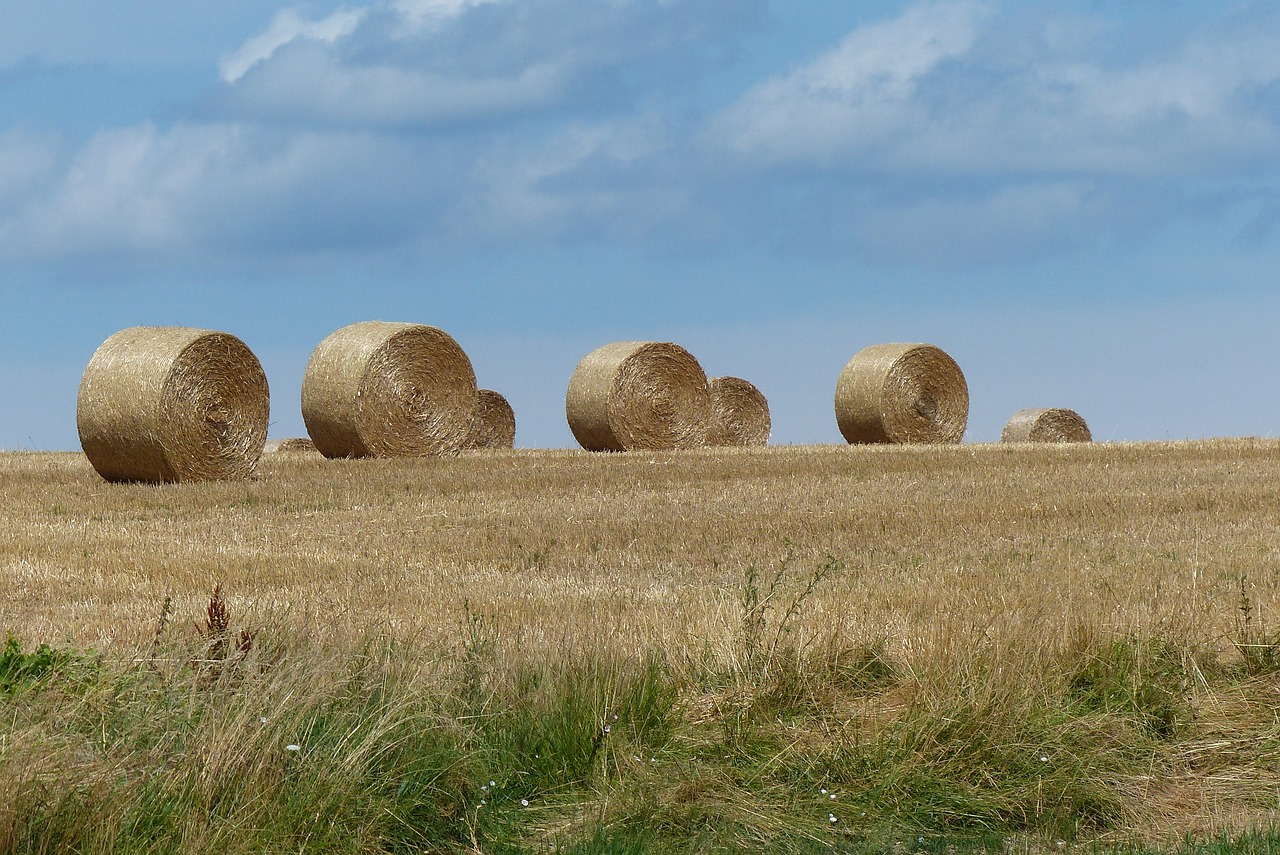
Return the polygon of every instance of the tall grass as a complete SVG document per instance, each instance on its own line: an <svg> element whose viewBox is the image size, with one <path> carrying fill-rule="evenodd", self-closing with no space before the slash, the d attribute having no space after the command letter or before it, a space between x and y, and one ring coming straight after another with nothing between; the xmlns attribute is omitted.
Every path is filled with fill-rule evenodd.
<svg viewBox="0 0 1280 855"><path fill-rule="evenodd" d="M792 580L793 600L767 611L753 573L742 581L743 656L695 662L655 647L644 657L562 655L535 660L509 657L510 641L490 619L467 610L458 645L406 641L375 631L353 648L280 627L260 629L249 645L227 646L201 632L165 634L132 656L7 645L0 712L0 852L685 852L690 851L1023 852L1243 853L1280 842L1279 829L1191 841L1154 841L1143 781L1179 773L1179 756L1202 745L1216 725L1197 718L1220 698L1265 695L1248 669L1160 639L1102 638L1062 659L1041 658L1039 671L1010 671L1000 657L977 651L946 673L927 673L888 658L883 641L844 647L831 638L791 645L761 640L786 638L812 591L832 569L825 566ZM1280 744L1274 721L1258 721L1236 739ZM765 591L787 587L785 569Z"/></svg>

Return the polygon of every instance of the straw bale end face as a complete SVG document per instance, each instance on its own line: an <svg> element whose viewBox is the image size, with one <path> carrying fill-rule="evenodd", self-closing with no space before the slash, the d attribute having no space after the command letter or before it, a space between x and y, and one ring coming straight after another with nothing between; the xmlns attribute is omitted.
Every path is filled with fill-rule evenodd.
<svg viewBox="0 0 1280 855"><path fill-rule="evenodd" d="M514 447L516 424L514 411L505 396L493 390L479 389L477 397L477 404L471 427L464 447L470 449L510 449Z"/></svg>
<svg viewBox="0 0 1280 855"><path fill-rule="evenodd" d="M132 327L112 335L96 351L83 374L77 401L77 425L82 448L97 472L108 481L170 482L238 479L251 475L263 452L269 418L268 382L257 358L240 339L225 333L181 327Z"/></svg>
<svg viewBox="0 0 1280 855"><path fill-rule="evenodd" d="M566 416L575 438L584 449L595 451L664 450L696 448L705 445L711 419L711 397L706 375L694 356L677 344L666 342L617 342L595 349L580 361L571 379L566 396Z"/></svg>
<svg viewBox="0 0 1280 855"><path fill-rule="evenodd" d="M712 419L707 441L710 446L737 446L746 447L767 445L771 431L771 416L767 400L757 387L748 381L737 377L717 377L709 381L712 404Z"/></svg>
<svg viewBox="0 0 1280 855"><path fill-rule="evenodd" d="M948 354L933 345L894 343L869 346L856 353L840 374L835 395L835 412L842 435L850 443L957 443L962 440L967 424L969 405L967 384L959 366Z"/></svg>
<svg viewBox="0 0 1280 855"><path fill-rule="evenodd" d="M318 451L328 458L432 456L456 453L462 448L470 429L477 399L475 375L469 359L457 342L443 330L425 325L374 321L353 324L335 331L315 348L305 371L302 390L302 412L307 431Z"/></svg>
<svg viewBox="0 0 1280 855"><path fill-rule="evenodd" d="M1002 430L1001 442L1032 442L1051 443L1092 441L1091 433L1084 419L1075 411L1062 408L1031 408L1021 410L1012 417Z"/></svg>

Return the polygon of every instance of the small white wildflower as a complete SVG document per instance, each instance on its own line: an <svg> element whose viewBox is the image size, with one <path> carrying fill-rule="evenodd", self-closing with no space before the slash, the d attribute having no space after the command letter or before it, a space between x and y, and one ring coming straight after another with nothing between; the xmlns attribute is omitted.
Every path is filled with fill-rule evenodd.
<svg viewBox="0 0 1280 855"><path fill-rule="evenodd" d="M489 787L496 787L496 782L490 779L489 783Z"/></svg>
<svg viewBox="0 0 1280 855"><path fill-rule="evenodd" d="M603 730L604 734L609 734L611 730L611 725L608 724L604 725Z"/></svg>
<svg viewBox="0 0 1280 855"><path fill-rule="evenodd" d="M524 807L528 807L530 803L529 803L528 799L521 799L521 805Z"/></svg>
<svg viewBox="0 0 1280 855"><path fill-rule="evenodd" d="M285 750L291 752L297 752L301 750L301 746L297 744L289 744L285 746Z"/></svg>
<svg viewBox="0 0 1280 855"><path fill-rule="evenodd" d="M825 788L821 788L820 791L821 794L826 795L829 791Z"/></svg>
<svg viewBox="0 0 1280 855"><path fill-rule="evenodd" d="M832 800L836 800L836 794L833 793L829 795L829 799Z"/></svg>
<svg viewBox="0 0 1280 855"><path fill-rule="evenodd" d="M837 822L837 818L833 813L829 813L829 822L831 823L835 823Z"/></svg>
<svg viewBox="0 0 1280 855"><path fill-rule="evenodd" d="M263 716L259 718L259 723L262 724L266 724L268 719L264 716Z"/></svg>
<svg viewBox="0 0 1280 855"><path fill-rule="evenodd" d="M923 844L924 842L924 838L922 837L918 837L918 843Z"/></svg>
<svg viewBox="0 0 1280 855"><path fill-rule="evenodd" d="M488 790L488 786L482 784L482 788L481 786L482 791L486 791Z"/></svg>
<svg viewBox="0 0 1280 855"><path fill-rule="evenodd" d="M1040 762L1045 763L1047 763L1049 758L1045 755L1041 755L1040 758Z"/></svg>

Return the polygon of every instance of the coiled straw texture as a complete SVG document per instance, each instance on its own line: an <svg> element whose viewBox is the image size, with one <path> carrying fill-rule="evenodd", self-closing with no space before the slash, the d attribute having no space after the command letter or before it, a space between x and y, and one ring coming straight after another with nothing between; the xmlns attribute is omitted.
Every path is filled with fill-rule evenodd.
<svg viewBox="0 0 1280 855"><path fill-rule="evenodd" d="M268 381L256 356L237 337L220 332L180 327L131 327L113 334L96 350L83 375L77 399L77 426L82 448L96 471L108 481L168 482L237 479L251 475L263 453L269 418Z"/></svg>
<svg viewBox="0 0 1280 855"><path fill-rule="evenodd" d="M293 437L274 441L268 440L266 448L266 453L283 454L316 454L316 448L313 441L304 437Z"/></svg>
<svg viewBox="0 0 1280 855"><path fill-rule="evenodd" d="M1084 419L1075 411L1062 408L1031 408L1021 410L1012 417L1002 430L1001 442L1036 442L1049 443L1072 442L1088 442L1092 440L1091 433Z"/></svg>
<svg viewBox="0 0 1280 855"><path fill-rule="evenodd" d="M712 405L712 416L707 444L713 446L767 446L771 430L771 417L767 400L757 387L748 381L737 377L724 376L711 379L709 383Z"/></svg>
<svg viewBox="0 0 1280 855"><path fill-rule="evenodd" d="M873 345L858 352L843 369L838 381L835 398L835 409L840 432L849 443L956 443L962 439L967 425L969 401L966 381L957 363L938 347L926 344L893 343Z"/></svg>
<svg viewBox="0 0 1280 855"><path fill-rule="evenodd" d="M615 342L596 349L581 360L572 375L566 398L566 416L576 440L585 449L594 451L657 450L686 449L705 445L711 418L711 398L706 376L698 361L684 348L669 342Z"/></svg>
<svg viewBox="0 0 1280 855"><path fill-rule="evenodd" d="M476 404L477 390L472 364L460 345L445 331L426 325L372 321L353 324L335 331L316 347L306 367L302 389L302 412L307 431L318 451L328 458L432 456L456 453L466 441Z"/></svg>
<svg viewBox="0 0 1280 855"><path fill-rule="evenodd" d="M464 447L470 449L510 449L514 447L516 424L514 411L505 396L493 390L481 389L478 392L477 405L469 433Z"/></svg>

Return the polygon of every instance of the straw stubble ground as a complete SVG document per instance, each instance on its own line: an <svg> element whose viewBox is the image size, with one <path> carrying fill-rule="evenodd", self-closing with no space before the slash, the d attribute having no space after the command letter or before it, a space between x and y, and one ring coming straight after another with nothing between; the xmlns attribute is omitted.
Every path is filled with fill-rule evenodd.
<svg viewBox="0 0 1280 855"><path fill-rule="evenodd" d="M145 638L164 597L173 594L178 614L197 615L214 583L222 581L238 614L316 622L337 633L379 622L411 633L448 636L458 630L464 602L498 620L531 653L550 645L724 647L738 628L738 599L746 566L767 572L788 554L797 568L813 567L829 552L846 568L819 590L805 619L808 631L882 636L905 651L933 652L972 633L989 644L1058 646L1080 632L1173 633L1221 641L1231 634L1242 573L1261 617L1280 607L1280 442L1241 440L1147 445L898 447L892 448L794 447L605 455L558 451L465 454L453 459L340 461L268 455L253 481L191 485L109 485L77 454L0 455L0 510L6 535L0 550L2 624L20 637L101 647Z"/></svg>

